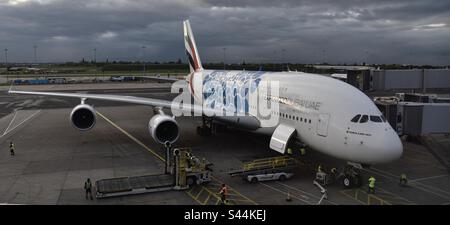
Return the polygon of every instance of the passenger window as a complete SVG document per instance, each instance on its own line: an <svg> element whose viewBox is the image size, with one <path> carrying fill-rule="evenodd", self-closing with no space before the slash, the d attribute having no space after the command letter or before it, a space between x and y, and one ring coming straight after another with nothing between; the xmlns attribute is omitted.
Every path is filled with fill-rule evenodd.
<svg viewBox="0 0 450 225"><path fill-rule="evenodd" d="M370 117L370 121L378 123L381 123L382 121L380 117L379 116L375 116L371 115Z"/></svg>
<svg viewBox="0 0 450 225"><path fill-rule="evenodd" d="M358 115L357 115L351 119L351 122L357 123L361 116L359 113Z"/></svg>
<svg viewBox="0 0 450 225"><path fill-rule="evenodd" d="M362 119L358 122L361 123L366 123L368 120L368 115L364 115L360 118Z"/></svg>
<svg viewBox="0 0 450 225"><path fill-rule="evenodd" d="M309 123L311 123L311 119L309 119Z"/></svg>

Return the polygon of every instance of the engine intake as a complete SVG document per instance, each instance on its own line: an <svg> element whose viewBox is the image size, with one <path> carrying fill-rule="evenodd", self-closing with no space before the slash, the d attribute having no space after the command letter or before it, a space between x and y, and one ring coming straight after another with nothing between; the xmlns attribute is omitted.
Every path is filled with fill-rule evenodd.
<svg viewBox="0 0 450 225"><path fill-rule="evenodd" d="M166 142L168 142L172 144L178 140L180 133L178 124L175 119L167 115L161 114L157 114L151 118L148 125L149 131L153 139L157 142L161 144L166 144Z"/></svg>
<svg viewBox="0 0 450 225"><path fill-rule="evenodd" d="M96 113L95 109L91 106L86 104L80 104L75 107L72 111L70 115L70 119L73 126L78 129L82 131L86 131L92 129L94 126L96 122Z"/></svg>

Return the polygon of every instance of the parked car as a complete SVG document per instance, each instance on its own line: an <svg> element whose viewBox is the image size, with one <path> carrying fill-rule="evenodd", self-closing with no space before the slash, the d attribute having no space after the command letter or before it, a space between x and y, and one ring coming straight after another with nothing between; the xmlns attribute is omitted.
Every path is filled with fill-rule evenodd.
<svg viewBox="0 0 450 225"><path fill-rule="evenodd" d="M279 180L282 181L291 178L294 174L290 172L276 172L274 173L268 173L260 174L248 175L247 177L247 181L254 183L261 181Z"/></svg>
<svg viewBox="0 0 450 225"><path fill-rule="evenodd" d="M110 81L115 82L116 81L120 82L124 81L124 77L122 76L111 76Z"/></svg>

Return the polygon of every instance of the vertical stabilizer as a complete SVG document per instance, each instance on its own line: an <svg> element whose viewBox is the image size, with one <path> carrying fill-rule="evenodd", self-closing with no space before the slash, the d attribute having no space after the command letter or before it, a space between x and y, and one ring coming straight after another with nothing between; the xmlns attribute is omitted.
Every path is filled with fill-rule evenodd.
<svg viewBox="0 0 450 225"><path fill-rule="evenodd" d="M203 69L202 66L193 34L191 28L189 21L190 20L186 20L183 22L184 28L184 37L186 54L187 54L191 73L194 72L199 71Z"/></svg>

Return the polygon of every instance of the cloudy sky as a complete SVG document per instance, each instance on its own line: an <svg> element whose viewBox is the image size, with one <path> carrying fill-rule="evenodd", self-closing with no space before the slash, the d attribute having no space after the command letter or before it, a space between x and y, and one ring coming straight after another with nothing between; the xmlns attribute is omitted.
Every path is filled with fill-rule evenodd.
<svg viewBox="0 0 450 225"><path fill-rule="evenodd" d="M0 49L8 48L8 61L25 62L33 62L33 46L37 45L38 61L46 62L78 61L84 58L90 61L94 54L93 48L97 49L97 60L139 60L143 57L147 60L175 60L179 58L185 61L182 33L182 19L190 19L202 60L206 62L221 62L226 48L226 62L277 62L286 61L294 63L312 63L326 61L332 63L352 63L356 62L383 63L441 64L450 65L450 1L446 0L350 0L346 1L326 0L290 0L284 1L262 0L127 0L0 0ZM5 55L3 51L0 60L5 61ZM146 46L145 54L141 46Z"/></svg>

